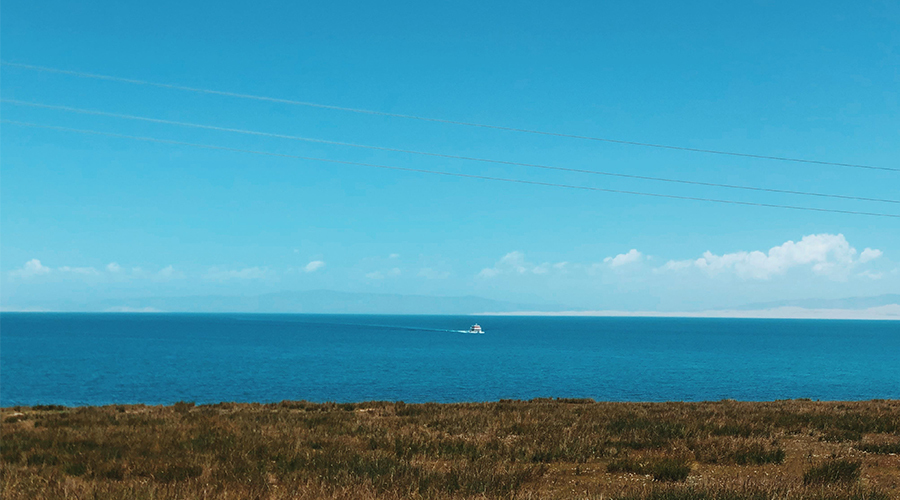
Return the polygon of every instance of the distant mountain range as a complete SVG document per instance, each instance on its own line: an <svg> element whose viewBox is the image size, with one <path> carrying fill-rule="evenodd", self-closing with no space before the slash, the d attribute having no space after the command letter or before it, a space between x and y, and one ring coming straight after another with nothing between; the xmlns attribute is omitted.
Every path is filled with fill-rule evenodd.
<svg viewBox="0 0 900 500"><path fill-rule="evenodd" d="M798 307L806 309L865 309L889 305L900 304L900 294L884 294L884 295L865 297L854 297L838 299L809 299L778 301L749 304L730 309L741 310L755 310L770 309L784 307Z"/></svg>
<svg viewBox="0 0 900 500"><path fill-rule="evenodd" d="M159 297L124 299L109 299L83 303L34 304L27 308L4 305L3 310L53 311L68 312L143 312L262 313L355 314L435 314L460 315L485 313L543 315L663 316L738 317L762 317L774 311L783 316L798 317L829 317L829 311L840 316L854 316L854 311L874 310L881 315L897 316L896 310L900 305L900 294L890 294L868 297L854 297L839 299L808 299L765 302L712 310L675 312L592 310L576 309L556 304L519 303L494 300L476 296L435 296L344 292L325 290L309 291L288 291L249 296L228 296L206 295L179 297Z"/></svg>
<svg viewBox="0 0 900 500"><path fill-rule="evenodd" d="M297 292L289 291L242 297L238 296L209 296L163 297L117 300L109 300L78 306L66 310L81 311L137 312L143 311L184 312L303 313L340 314L472 314L486 312L507 312L537 310L559 310L563 308L552 305L522 304L495 300L474 296L451 297L391 294L358 293L318 290Z"/></svg>

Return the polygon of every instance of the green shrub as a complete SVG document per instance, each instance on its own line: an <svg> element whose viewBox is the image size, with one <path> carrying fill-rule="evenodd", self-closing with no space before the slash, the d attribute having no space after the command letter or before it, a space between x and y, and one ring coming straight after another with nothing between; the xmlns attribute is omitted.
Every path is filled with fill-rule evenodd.
<svg viewBox="0 0 900 500"><path fill-rule="evenodd" d="M173 407L176 412L183 415L189 413L191 409L195 406L195 402L189 402L179 401L174 404Z"/></svg>
<svg viewBox="0 0 900 500"><path fill-rule="evenodd" d="M649 471L652 475L654 480L664 482L682 482L686 480L691 470L691 466L687 461L678 459L665 459L654 463L649 467Z"/></svg>
<svg viewBox="0 0 900 500"><path fill-rule="evenodd" d="M117 481L122 481L125 476L125 471L124 467L120 464L113 464L103 467L96 476L107 479Z"/></svg>
<svg viewBox="0 0 900 500"><path fill-rule="evenodd" d="M55 465L59 463L59 459L57 456L50 454L39 453L28 456L26 463L31 466L51 465Z"/></svg>
<svg viewBox="0 0 900 500"><path fill-rule="evenodd" d="M771 463L776 464L780 464L784 462L786 454L785 450L781 448L767 449L760 445L756 445L745 449L736 451L733 456L736 464L741 465L759 465Z"/></svg>
<svg viewBox="0 0 900 500"><path fill-rule="evenodd" d="M692 441L687 443L688 448L692 450L696 460L702 463L747 465L780 464L785 460L786 452L773 441L769 444L759 441L752 441L736 438L712 438Z"/></svg>
<svg viewBox="0 0 900 500"><path fill-rule="evenodd" d="M597 401L591 398L556 398L556 402L560 403L575 404L593 404Z"/></svg>
<svg viewBox="0 0 900 500"><path fill-rule="evenodd" d="M861 463L844 459L833 460L811 468L804 475L804 484L810 485L817 484L846 483L857 481L861 474Z"/></svg>
<svg viewBox="0 0 900 500"><path fill-rule="evenodd" d="M628 459L621 459L610 462L607 466L607 472L614 473L620 472L652 475L654 480L662 482L678 482L685 481L689 474L691 469L690 465L686 460L680 459L668 458L644 463Z"/></svg>
<svg viewBox="0 0 900 500"><path fill-rule="evenodd" d="M874 489L857 488L848 490L843 489L835 490L823 489L815 492L802 490L794 491L781 487L769 488L745 487L729 488L725 487L719 488L714 487L684 486L673 487L659 485L644 491L623 494L611 497L611 500L770 500L774 499L785 500L889 500L890 496L884 492Z"/></svg>
<svg viewBox="0 0 900 500"><path fill-rule="evenodd" d="M862 432L856 430L836 429L830 429L822 433L821 440L829 442L835 442L858 441L862 439Z"/></svg>
<svg viewBox="0 0 900 500"><path fill-rule="evenodd" d="M885 454L900 454L900 443L875 444L869 443L857 446L857 449L868 453Z"/></svg>
<svg viewBox="0 0 900 500"><path fill-rule="evenodd" d="M629 459L620 459L610 462L607 466L607 472L612 473L631 473L644 474L644 464L639 463Z"/></svg>
<svg viewBox="0 0 900 500"><path fill-rule="evenodd" d="M74 476L80 476L86 474L87 468L85 464L78 462L74 463L69 463L64 465L63 469L66 474Z"/></svg>
<svg viewBox="0 0 900 500"><path fill-rule="evenodd" d="M200 476L203 471L202 467L198 465L191 466L189 465L184 465L172 464L158 471L153 477L158 481L167 483L172 482L181 481Z"/></svg>

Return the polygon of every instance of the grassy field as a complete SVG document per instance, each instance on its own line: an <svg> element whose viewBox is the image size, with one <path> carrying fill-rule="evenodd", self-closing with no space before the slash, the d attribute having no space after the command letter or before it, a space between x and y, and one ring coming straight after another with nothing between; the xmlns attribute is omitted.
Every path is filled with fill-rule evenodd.
<svg viewBox="0 0 900 500"><path fill-rule="evenodd" d="M835 402L787 401L756 403L727 401L703 403L600 403L578 400L535 400L469 404L413 404L376 402L352 404L285 402L274 404L239 404L151 406L135 405L73 408L55 407L19 407L0 410L0 483L3 498L226 499L400 498L635 499L883 499L900 497L900 401Z"/></svg>

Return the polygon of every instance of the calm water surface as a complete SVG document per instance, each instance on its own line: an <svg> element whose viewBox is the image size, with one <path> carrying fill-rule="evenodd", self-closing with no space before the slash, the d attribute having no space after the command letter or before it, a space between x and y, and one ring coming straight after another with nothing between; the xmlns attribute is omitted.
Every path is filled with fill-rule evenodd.
<svg viewBox="0 0 900 500"><path fill-rule="evenodd" d="M43 404L84 405L88 404L247 401L271 402L284 400L339 401L386 400L453 402L542 397L588 397L600 400L635 401L808 398L842 400L900 397L900 326L897 322L715 319L380 316L198 314L51 314L3 313L0 317L0 406ZM488 331L483 336L457 332L477 321Z"/></svg>

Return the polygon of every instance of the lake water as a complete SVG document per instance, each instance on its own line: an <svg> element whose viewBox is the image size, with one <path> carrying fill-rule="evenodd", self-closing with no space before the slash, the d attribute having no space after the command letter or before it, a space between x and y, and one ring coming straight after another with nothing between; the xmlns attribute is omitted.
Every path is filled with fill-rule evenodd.
<svg viewBox="0 0 900 500"><path fill-rule="evenodd" d="M122 403L167 404L182 400L202 403L226 401L269 402L285 400L338 401L388 400L452 402L545 397L582 397L619 401L713 400L767 400L791 398L850 400L900 397L900 323L885 321L512 317L195 314L52 314L4 313L0 315L0 406L44 404L91 405ZM487 330L485 335L459 333L477 320Z"/></svg>

